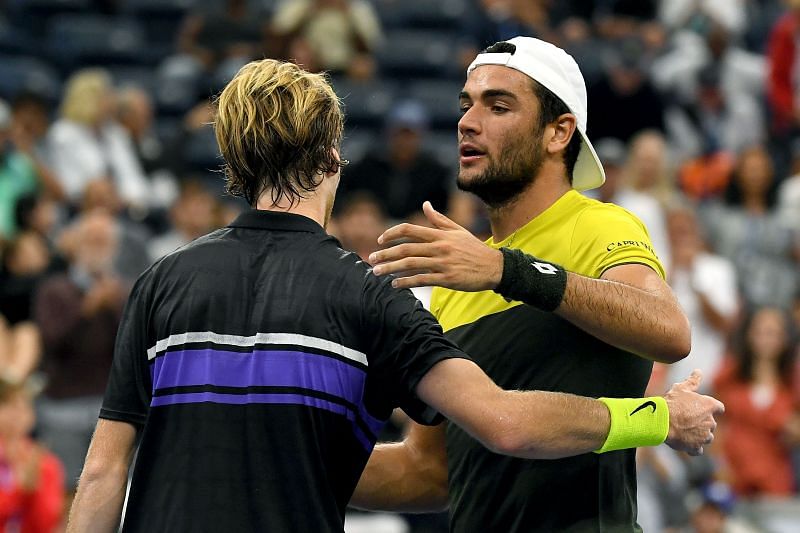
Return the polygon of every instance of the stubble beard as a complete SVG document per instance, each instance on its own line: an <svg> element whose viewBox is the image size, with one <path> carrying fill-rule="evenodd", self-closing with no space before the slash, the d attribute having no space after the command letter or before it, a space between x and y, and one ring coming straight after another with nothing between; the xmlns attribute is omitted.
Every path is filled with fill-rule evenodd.
<svg viewBox="0 0 800 533"><path fill-rule="evenodd" d="M505 146L498 152L504 155L502 160L492 159L484 171L470 179L464 175L464 171L460 169L456 184L460 190L474 194L484 202L490 210L496 210L507 206L514 202L535 180L544 162L544 156L542 148L537 143L532 148L529 142L525 144L516 142L514 146Z"/></svg>

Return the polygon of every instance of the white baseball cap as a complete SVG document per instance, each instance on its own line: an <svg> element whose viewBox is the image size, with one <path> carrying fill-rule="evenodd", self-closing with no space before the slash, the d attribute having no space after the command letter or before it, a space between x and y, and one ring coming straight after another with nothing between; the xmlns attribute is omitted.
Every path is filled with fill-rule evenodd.
<svg viewBox="0 0 800 533"><path fill-rule="evenodd" d="M549 43L532 37L516 37L505 42L512 44L517 48L513 53L480 53L467 69L467 76L477 67L483 65L501 65L518 70L542 85L563 101L572 114L577 117L577 129L582 139L581 147L573 173L573 188L581 191L599 187L605 182L605 175L602 165L593 147L586 134L587 120L587 93L584 79L573 57L560 48Z"/></svg>

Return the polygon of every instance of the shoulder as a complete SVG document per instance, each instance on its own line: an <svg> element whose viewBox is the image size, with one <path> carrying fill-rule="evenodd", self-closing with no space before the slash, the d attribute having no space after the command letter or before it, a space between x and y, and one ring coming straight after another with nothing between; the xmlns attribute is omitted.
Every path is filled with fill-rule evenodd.
<svg viewBox="0 0 800 533"><path fill-rule="evenodd" d="M587 231L602 231L606 232L610 229L614 229L618 227L645 229L643 222L635 215L630 211L614 203L605 203L589 198L585 198L576 217L576 229Z"/></svg>

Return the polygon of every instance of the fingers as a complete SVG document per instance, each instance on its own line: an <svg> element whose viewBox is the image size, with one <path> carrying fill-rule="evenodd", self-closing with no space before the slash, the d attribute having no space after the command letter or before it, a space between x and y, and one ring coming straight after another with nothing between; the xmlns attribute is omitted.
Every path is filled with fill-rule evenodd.
<svg viewBox="0 0 800 533"><path fill-rule="evenodd" d="M463 229L462 227L441 213L434 209L430 201L425 201L423 204L423 212L428 220L436 227L442 229Z"/></svg>
<svg viewBox="0 0 800 533"><path fill-rule="evenodd" d="M406 288L410 288L439 285L440 286L445 286L443 282L443 277L441 274L429 273L419 274L411 276L395 278L392 282L392 287L400 289Z"/></svg>
<svg viewBox="0 0 800 533"><path fill-rule="evenodd" d="M378 237L378 244L383 244L403 239L418 242L431 242L437 238L440 230L425 227L407 223L403 223L392 227L385 231L382 235Z"/></svg>
<svg viewBox="0 0 800 533"><path fill-rule="evenodd" d="M378 276L389 274L393 274L404 273L410 271L429 271L433 269L434 263L430 258L424 257L410 257L378 264L373 269L373 273Z"/></svg>
<svg viewBox="0 0 800 533"><path fill-rule="evenodd" d="M386 249L377 251L370 254L368 259L370 264L376 265L392 261L415 257L430 257L434 255L434 248L428 243L405 243L390 247ZM379 275L383 273L376 270L374 274Z"/></svg>
<svg viewBox="0 0 800 533"><path fill-rule="evenodd" d="M679 385L686 390L697 391L701 383L702 379L702 372L698 369L694 369L688 378Z"/></svg>

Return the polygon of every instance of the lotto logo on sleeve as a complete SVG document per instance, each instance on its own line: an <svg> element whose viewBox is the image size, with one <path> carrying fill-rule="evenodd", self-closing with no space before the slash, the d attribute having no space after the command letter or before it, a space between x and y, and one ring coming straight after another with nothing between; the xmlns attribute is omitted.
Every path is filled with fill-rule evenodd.
<svg viewBox="0 0 800 533"><path fill-rule="evenodd" d="M551 264L539 262L533 262L530 264L540 272L540 273L545 274L553 275L558 273L558 269Z"/></svg>

